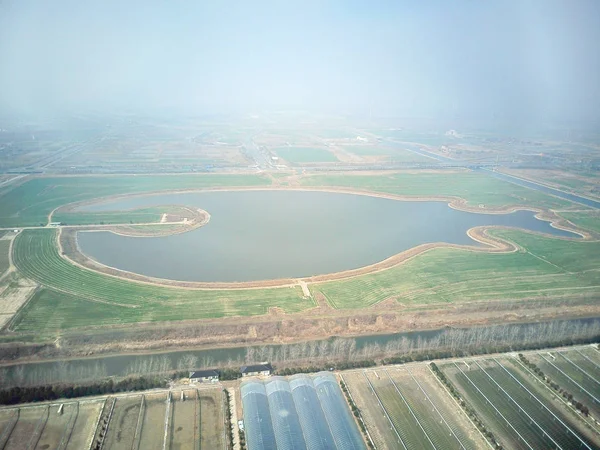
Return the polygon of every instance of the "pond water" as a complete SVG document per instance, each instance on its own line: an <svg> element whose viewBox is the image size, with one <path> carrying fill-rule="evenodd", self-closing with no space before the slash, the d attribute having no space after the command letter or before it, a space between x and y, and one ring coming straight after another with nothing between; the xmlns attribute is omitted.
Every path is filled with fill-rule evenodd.
<svg viewBox="0 0 600 450"><path fill-rule="evenodd" d="M157 195L129 198L86 206L85 211L106 211L172 204L202 208L211 214L210 222L205 226L187 233L163 237L126 237L107 232L78 232L79 246L85 254L106 265L148 276L185 281L214 282L237 282L285 278L299 278L354 269L373 264L421 244L438 242L479 245L466 234L471 227L486 225L509 226L561 236L576 236L537 219L531 211L519 211L508 214L483 214L463 212L450 208L445 202L403 201L359 195L326 192L280 191L229 191Z"/></svg>

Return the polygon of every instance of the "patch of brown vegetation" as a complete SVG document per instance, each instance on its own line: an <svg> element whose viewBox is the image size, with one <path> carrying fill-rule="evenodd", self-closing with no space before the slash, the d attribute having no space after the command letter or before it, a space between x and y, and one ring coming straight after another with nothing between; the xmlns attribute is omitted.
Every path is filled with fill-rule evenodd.
<svg viewBox="0 0 600 450"><path fill-rule="evenodd" d="M300 342L338 336L348 337L362 335L384 334L452 327L464 327L539 321L575 317L588 317L600 315L600 306L594 295L582 295L561 298L516 300L512 301L479 301L449 305L445 303L418 305L408 308L402 305L391 306L384 310L374 308L366 310L323 310L317 307L308 312L281 315L273 314L257 317L235 317L198 321L184 321L176 323L151 323L86 329L66 332L52 347L44 346L37 349L33 348L25 353L17 351L16 344L0 344L0 359L29 360L88 356L100 354L135 353L174 349L192 348L197 349ZM12 350L4 349L8 345Z"/></svg>

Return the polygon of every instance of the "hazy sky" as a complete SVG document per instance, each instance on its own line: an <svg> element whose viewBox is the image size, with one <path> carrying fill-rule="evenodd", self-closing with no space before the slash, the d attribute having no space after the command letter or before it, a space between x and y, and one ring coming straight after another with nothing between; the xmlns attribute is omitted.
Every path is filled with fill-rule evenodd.
<svg viewBox="0 0 600 450"><path fill-rule="evenodd" d="M600 1L505 0L435 1L251 1L122 1L1 0L0 5L0 104L21 110L46 110L87 107L177 108L197 112L256 111L263 109L300 109L352 112L373 110L373 114L395 114L407 116L483 115L535 119L600 117Z"/></svg>

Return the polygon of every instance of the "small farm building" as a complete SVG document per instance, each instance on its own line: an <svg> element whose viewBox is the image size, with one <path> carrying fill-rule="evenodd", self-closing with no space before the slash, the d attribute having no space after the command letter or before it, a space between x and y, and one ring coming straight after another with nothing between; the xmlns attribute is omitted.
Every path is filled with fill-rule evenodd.
<svg viewBox="0 0 600 450"><path fill-rule="evenodd" d="M191 383L206 382L215 382L219 381L219 375L218 371L214 370L203 370L199 371L191 372L189 377Z"/></svg>
<svg viewBox="0 0 600 450"><path fill-rule="evenodd" d="M242 366L240 371L243 377L256 376L261 376L259 375L267 376L271 375L273 369L270 363L262 363L256 365Z"/></svg>

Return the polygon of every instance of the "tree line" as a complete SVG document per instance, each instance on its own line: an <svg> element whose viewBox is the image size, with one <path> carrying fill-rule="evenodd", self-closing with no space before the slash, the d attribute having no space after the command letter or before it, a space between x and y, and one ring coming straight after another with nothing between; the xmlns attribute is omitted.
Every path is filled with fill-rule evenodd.
<svg viewBox="0 0 600 450"><path fill-rule="evenodd" d="M67 385L63 384L28 387L15 387L0 390L0 404L10 405L22 403L48 401L81 397L111 394L132 391L136 391L157 388L166 388L168 385L168 380L158 377L135 377L117 381L110 379L95 383L82 385Z"/></svg>
<svg viewBox="0 0 600 450"><path fill-rule="evenodd" d="M254 346L246 348L242 357L219 362L207 356L201 358L191 353L184 354L174 361L166 355L137 356L131 363L123 378L108 378L107 366L97 361L85 366L77 362L63 361L49 365L17 365L0 369L0 385L5 386L0 392L0 403L5 404L107 394L129 390L139 390L165 386L165 378L179 378L189 376L188 371L221 366L220 380L233 380L241 377L239 370L240 365L268 361L277 366L276 373L282 375L291 375L295 373L309 373L332 369L339 370L385 364L391 364L514 351L531 350L548 347L598 342L600 338L600 319L585 323L577 322L556 322L520 325L502 325L474 328L442 330L431 336L402 337L390 340L384 344L375 342L359 346L355 338L338 338L276 346Z"/></svg>

